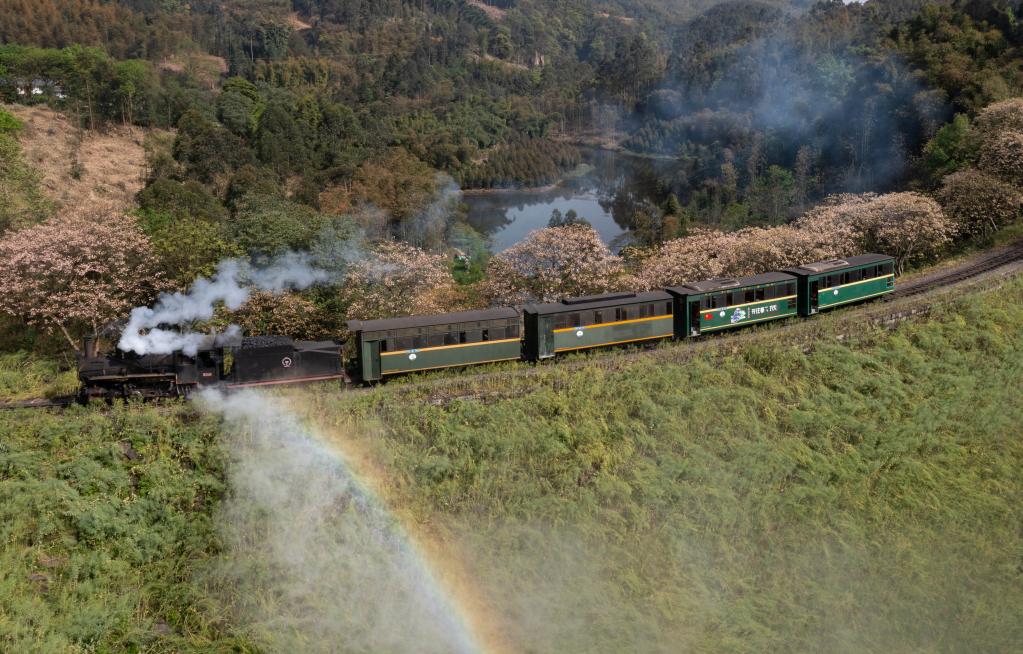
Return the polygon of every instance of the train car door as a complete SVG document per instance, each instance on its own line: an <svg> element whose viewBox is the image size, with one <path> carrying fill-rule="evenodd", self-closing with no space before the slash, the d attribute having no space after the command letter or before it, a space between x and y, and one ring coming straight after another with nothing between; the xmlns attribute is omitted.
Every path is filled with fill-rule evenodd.
<svg viewBox="0 0 1023 654"><path fill-rule="evenodd" d="M555 348L553 326L553 316L538 316L537 324L538 328L538 358L542 359L554 357L555 352Z"/></svg>
<svg viewBox="0 0 1023 654"><path fill-rule="evenodd" d="M810 292L809 301L809 313L813 314L818 312L818 303L820 279L811 279L809 285Z"/></svg>
<svg viewBox="0 0 1023 654"><path fill-rule="evenodd" d="M381 341L377 340L371 341L364 341L362 345L362 350L361 354L363 381L375 381L381 379Z"/></svg>
<svg viewBox="0 0 1023 654"><path fill-rule="evenodd" d="M689 310L689 331L688 335L692 336L696 336L700 335L701 331L700 327L701 323L701 314L700 299L691 299L688 304Z"/></svg>

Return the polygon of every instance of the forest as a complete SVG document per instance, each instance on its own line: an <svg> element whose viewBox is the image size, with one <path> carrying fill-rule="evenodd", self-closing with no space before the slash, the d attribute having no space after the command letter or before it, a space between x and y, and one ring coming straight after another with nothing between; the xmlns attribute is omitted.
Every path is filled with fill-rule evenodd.
<svg viewBox="0 0 1023 654"><path fill-rule="evenodd" d="M463 0L154 2L147 0L0 0L0 100L15 105L43 105L64 113L79 130L75 139L121 127L143 130L146 160L136 204L126 207L59 207L40 190L38 175L20 151L18 118L0 113L5 195L0 200L0 250L32 253L6 262L4 313L16 323L40 328L69 346L84 332L99 334L130 307L214 273L219 262L232 257L267 259L287 251L312 252L343 281L252 310L243 326L313 336L337 335L346 319L409 313L404 296L416 295L416 311L443 311L625 288L650 288L699 276L741 274L870 249L892 252L903 270L986 240L1019 220L1023 165L1019 3L1001 1L798 2L729 0L723 2L534 0L487 3ZM551 185L585 167L587 149L604 148L657 159L656 197L630 206L631 242L611 253L581 216L552 216L550 235L541 231L496 257L465 219L461 190ZM45 310L33 299L68 281L56 265L49 281L26 283L44 262L67 256L72 267L116 261L85 280L87 290ZM148 278L130 286L117 280L144 259ZM108 301L84 306L78 299L99 291ZM62 239L69 224L81 227L81 239ZM74 159L66 167L73 179L83 172ZM374 270L392 271L386 284Z"/></svg>

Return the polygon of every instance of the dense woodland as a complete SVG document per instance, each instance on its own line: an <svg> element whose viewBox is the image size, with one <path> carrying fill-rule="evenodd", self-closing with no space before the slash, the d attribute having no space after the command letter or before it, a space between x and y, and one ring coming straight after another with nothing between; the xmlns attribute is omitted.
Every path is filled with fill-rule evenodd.
<svg viewBox="0 0 1023 654"><path fill-rule="evenodd" d="M0 0L0 92L7 101L19 100L17 84L46 79L64 91L65 99L37 96L76 113L89 128L111 121L180 128L183 136L174 153L182 169L162 172L182 181L197 179L222 198L228 179L249 164L293 194L296 184L304 189L297 199L316 208L319 192L350 185L362 165L394 146L468 187L548 184L579 161L572 149L552 144L602 140L637 152L671 158L678 164L663 175L664 197L674 192L698 217L752 223L782 221L828 193L888 190L927 179L919 158L923 144L956 113L969 113L1019 92L1018 50L1023 33L1017 24L1015 1L788 2L757 0L694 3L663 0L593 3L576 0L511 0L489 4L452 0L369 2L339 0L154 2L150 0Z"/></svg>
<svg viewBox="0 0 1023 654"><path fill-rule="evenodd" d="M881 247L899 256L901 267L924 263L950 245L990 236L1019 217L1023 134L1020 59L1019 3L1002 1L785 2L757 0L694 3L669 0L594 3L574 0L368 2L355 0L198 1L0 0L0 99L13 103L44 103L68 114L86 131L124 124L149 128L145 180L130 225L142 233L160 272L149 291L184 287L228 256L268 257L285 250L318 251L349 284L296 298L292 322L254 320L260 328L335 335L345 317L408 313L401 284L385 285L375 307L366 301L380 281L372 266L406 270L408 283L435 279L417 310L457 309L568 292L652 286L687 275L740 274L797 260ZM550 185L581 166L594 145L656 158L655 201L621 202L632 228L633 245L619 255L597 253L585 283L572 281L571 262L603 248L581 216L552 216L552 225L574 229L535 237L488 263L487 243L463 221L458 189ZM37 177L18 152L16 120L0 116L4 193L0 198L0 228L11 251L35 247L36 261L52 260L47 226L23 233L59 211L39 190ZM54 322L7 308L16 319L55 328ZM544 242L565 246L547 261ZM129 293L110 306L146 300ZM117 315L91 319L90 332ZM101 211L104 226L123 220ZM554 274L556 285L535 281Z"/></svg>

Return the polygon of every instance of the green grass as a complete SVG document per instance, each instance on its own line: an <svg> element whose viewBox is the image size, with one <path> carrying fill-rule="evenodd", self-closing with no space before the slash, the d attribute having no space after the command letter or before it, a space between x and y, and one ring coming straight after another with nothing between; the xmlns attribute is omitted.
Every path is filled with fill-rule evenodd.
<svg viewBox="0 0 1023 654"><path fill-rule="evenodd" d="M57 362L40 358L22 350L10 353L0 353L0 401L14 401L45 397L49 398L75 394L78 388L77 374L75 370L62 370Z"/></svg>
<svg viewBox="0 0 1023 654"><path fill-rule="evenodd" d="M212 511L223 491L223 454L217 445L218 423L183 406L167 411L122 406L109 410L74 408L63 412L0 411L0 595L0 651L13 653L158 652L232 652L251 651L224 628L220 607L210 603L197 575L217 553Z"/></svg>
<svg viewBox="0 0 1023 654"><path fill-rule="evenodd" d="M464 550L510 641L523 651L880 652L1013 651L1023 642L1023 355L1023 281L959 303L934 322L905 325L892 334L868 330L852 344L822 343L808 353L778 343L745 345L740 356L703 353L686 365L659 364L654 357L610 373L596 361L580 370L551 370L510 383L523 395L486 404L458 400L439 406L395 399L397 388L343 401L323 392L312 412L320 422L369 424L359 448L370 450L396 477L394 504L408 519L444 532ZM494 379L483 390L502 386Z"/></svg>
<svg viewBox="0 0 1023 654"><path fill-rule="evenodd" d="M496 376L475 384L490 400L430 402L438 385L387 384L368 393L342 394L330 385L280 391L354 451L368 454L388 481L385 496L400 519L445 540L462 557L499 630L515 652L1018 652L1023 629L1023 280L1017 281L944 307L930 321L904 324L891 333L864 327L855 339L822 341L808 351L790 345L791 330L757 330L758 338L722 340L684 360L685 343L637 360L575 357L582 367L543 366L533 375ZM268 652L256 639L261 627L237 622L233 601L274 605L277 580L222 549L216 513L231 479L217 420L174 405L0 412L0 652ZM17 354L0 371L36 380L15 386L46 386L56 370ZM220 587L225 560L256 577L236 590ZM826 335L846 312L804 323Z"/></svg>

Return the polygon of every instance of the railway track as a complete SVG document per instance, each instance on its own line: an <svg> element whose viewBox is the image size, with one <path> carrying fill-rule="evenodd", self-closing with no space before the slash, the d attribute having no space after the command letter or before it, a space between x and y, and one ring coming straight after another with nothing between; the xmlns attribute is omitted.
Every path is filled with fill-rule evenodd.
<svg viewBox="0 0 1023 654"><path fill-rule="evenodd" d="M67 397L48 398L38 398L29 400L0 403L0 410L26 409L37 408L65 408L75 403L75 396L65 396Z"/></svg>
<svg viewBox="0 0 1023 654"><path fill-rule="evenodd" d="M1019 261L1023 261L1023 242L1014 245L1005 247L985 255L964 265L955 267L945 271L937 271L907 282L897 286L895 291L883 299L888 302L903 298L917 296L935 289L954 285Z"/></svg>
<svg viewBox="0 0 1023 654"><path fill-rule="evenodd" d="M939 270L899 284L894 292L882 298L882 302L890 302L922 295L938 289L950 287L1023 261L1023 242L992 251L946 270ZM65 408L75 403L75 396L51 398L40 398L15 402L0 403L0 410L47 408ZM483 379L506 374L502 372L485 372L469 378ZM433 380L441 385L453 381L449 379ZM401 389L407 390L421 385L417 382ZM585 362L571 362L567 366L580 365ZM367 392L373 389L353 389L357 392ZM728 335L722 334L715 337L715 341Z"/></svg>

